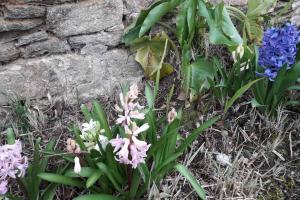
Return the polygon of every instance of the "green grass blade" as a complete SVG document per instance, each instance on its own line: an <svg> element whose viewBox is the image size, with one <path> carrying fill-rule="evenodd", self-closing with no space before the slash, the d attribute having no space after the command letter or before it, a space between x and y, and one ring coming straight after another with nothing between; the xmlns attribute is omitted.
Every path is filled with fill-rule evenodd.
<svg viewBox="0 0 300 200"><path fill-rule="evenodd" d="M233 96L226 104L225 106L224 113L225 114L228 110L238 98L242 96L252 85L261 80L263 79L261 78L250 82L239 89Z"/></svg>
<svg viewBox="0 0 300 200"><path fill-rule="evenodd" d="M177 164L175 167L175 169L179 172L190 182L192 186L195 190L201 199L204 200L206 199L206 196L205 191L193 176L189 170L184 166L180 164Z"/></svg>
<svg viewBox="0 0 300 200"><path fill-rule="evenodd" d="M72 200L121 200L118 198L110 195L102 194L93 194L89 195L83 195L75 198Z"/></svg>

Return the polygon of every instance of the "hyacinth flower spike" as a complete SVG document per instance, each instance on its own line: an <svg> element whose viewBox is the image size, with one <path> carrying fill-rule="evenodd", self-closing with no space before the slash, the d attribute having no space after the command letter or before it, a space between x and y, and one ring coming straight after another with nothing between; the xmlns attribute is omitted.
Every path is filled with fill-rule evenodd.
<svg viewBox="0 0 300 200"><path fill-rule="evenodd" d="M116 120L116 122L117 124L128 125L131 123L132 119L139 119L141 120L145 118L145 114L140 112L140 110L144 108L144 107L139 104L136 100L138 96L139 92L137 86L138 85L134 85L132 86L131 86L129 91L125 94L124 93L120 93L120 102L121 106L120 108L117 104L115 107L116 111L120 113L118 116L120 117Z"/></svg>
<svg viewBox="0 0 300 200"><path fill-rule="evenodd" d="M145 108L136 101L139 93L137 85L132 85L129 91L125 94L121 93L120 98L121 108L118 106L116 106L116 110L120 113L119 117L115 123L120 124L124 127L126 136L122 138L118 134L115 139L110 140L110 144L114 147L114 152L117 156L116 160L123 164L131 165L135 169L140 163L144 163L147 156L146 152L147 152L151 144L148 144L144 141L138 139L138 135L148 129L150 125L145 124L140 127L137 126L135 122L131 121L134 119L145 119L145 114L140 112L140 108L141 109Z"/></svg>
<svg viewBox="0 0 300 200"><path fill-rule="evenodd" d="M262 42L262 45L259 50L259 58L258 62L259 66L264 67L264 72L260 73L255 73L259 76L267 77L270 81L274 81L280 69L282 69L286 64L287 68L285 69L290 69L295 62L296 58L297 50L297 45L300 41L300 33L294 25L287 23L281 28L271 28L265 31Z"/></svg>
<svg viewBox="0 0 300 200"><path fill-rule="evenodd" d="M139 140L137 137L139 133L146 131L149 127L148 123L141 126L142 127L137 127L135 123L133 123L131 129L127 127L125 130L127 138L121 138L118 134L115 139L110 140L111 145L114 147L114 154L115 152L118 158L116 158L118 162L125 164L132 165L132 168L136 168L140 163L144 163L147 156L146 152L147 152L150 146L150 143L149 145L144 141Z"/></svg>
<svg viewBox="0 0 300 200"><path fill-rule="evenodd" d="M10 145L6 145L0 146L0 195L4 195L8 190L7 186L8 184L8 179L11 178L15 179L18 177L24 177L26 173L26 171L28 167L28 159L27 157L22 155L22 144L18 139L14 144Z"/></svg>

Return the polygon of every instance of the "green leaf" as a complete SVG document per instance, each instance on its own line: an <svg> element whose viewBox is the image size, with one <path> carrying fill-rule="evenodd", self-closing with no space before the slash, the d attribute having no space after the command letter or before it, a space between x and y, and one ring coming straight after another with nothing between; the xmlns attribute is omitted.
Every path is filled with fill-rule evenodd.
<svg viewBox="0 0 300 200"><path fill-rule="evenodd" d="M264 107L264 105L260 104L254 97L251 101L252 108L253 107Z"/></svg>
<svg viewBox="0 0 300 200"><path fill-rule="evenodd" d="M224 112L225 114L228 110L238 98L242 96L252 85L259 81L263 79L264 78L261 78L250 82L239 89L233 96L228 102L227 100L225 107Z"/></svg>
<svg viewBox="0 0 300 200"><path fill-rule="evenodd" d="M83 195L75 198L72 200L121 200L118 198L110 195L102 194L93 194L89 195Z"/></svg>
<svg viewBox="0 0 300 200"><path fill-rule="evenodd" d="M195 28L196 13L197 9L197 0L189 0L188 8L187 13L187 21L189 33L190 36L189 37L194 34Z"/></svg>
<svg viewBox="0 0 300 200"><path fill-rule="evenodd" d="M57 187L57 184L53 183L49 184L43 192L42 195L41 200L53 200L55 196Z"/></svg>
<svg viewBox="0 0 300 200"><path fill-rule="evenodd" d="M179 7L179 11L176 18L176 35L181 46L183 46L185 41L187 40L188 36L188 32L187 15L187 7L188 1L186 1Z"/></svg>
<svg viewBox="0 0 300 200"><path fill-rule="evenodd" d="M139 37L142 37L145 33L151 29L153 25L159 21L165 14L172 10L182 2L184 0L170 0L170 1L162 3L151 9L151 10L145 19L142 25L139 33Z"/></svg>
<svg viewBox="0 0 300 200"><path fill-rule="evenodd" d="M107 117L101 105L96 101L94 102L93 103L93 112L95 115L95 116L100 123L102 128L105 130L105 133L108 138L108 139L112 139L113 136L107 120Z"/></svg>
<svg viewBox="0 0 300 200"><path fill-rule="evenodd" d="M86 122L87 120L89 123L90 119L92 119L92 116L89 110L86 105L82 104L81 106L81 110L84 116Z"/></svg>
<svg viewBox="0 0 300 200"><path fill-rule="evenodd" d="M145 88L145 93L147 101L148 106L150 109L154 108L154 101L155 101L153 92L149 84L147 82Z"/></svg>
<svg viewBox="0 0 300 200"><path fill-rule="evenodd" d="M134 44L139 37L139 33L143 23L145 19L151 10L158 5L162 3L168 1L166 0L161 0L152 4L149 8L145 10L141 10L139 15L135 23L134 23L128 27L125 31L125 33L123 37L123 41L126 45L130 45Z"/></svg>
<svg viewBox="0 0 300 200"><path fill-rule="evenodd" d="M248 1L248 8L247 15L248 17L259 16L265 14L270 8L277 0L250 0L252 1Z"/></svg>
<svg viewBox="0 0 300 200"><path fill-rule="evenodd" d="M89 177L93 174L96 173L97 169L94 169L90 167L82 167L80 172L79 174L75 173L73 169L69 169L64 175L68 177L76 178L81 177Z"/></svg>
<svg viewBox="0 0 300 200"><path fill-rule="evenodd" d="M175 167L175 169L179 172L190 182L192 186L195 190L201 199L204 200L206 199L206 196L205 191L197 181L195 178L186 167L180 164L177 164Z"/></svg>
<svg viewBox="0 0 300 200"><path fill-rule="evenodd" d="M134 170L132 176L132 182L130 188L130 194L129 192L130 199L134 199L134 197L135 197L139 187L140 186L141 178L138 170Z"/></svg>
<svg viewBox="0 0 300 200"><path fill-rule="evenodd" d="M99 169L106 175L111 182L117 191L118 190L120 192L122 192L122 189L121 188L116 181L111 172L104 163L98 163L96 164Z"/></svg>
<svg viewBox="0 0 300 200"><path fill-rule="evenodd" d="M165 47L165 44L168 39L169 42L169 38L166 33L162 32L161 34L158 34L152 38L148 37L144 37L144 40L138 43L136 43L133 47L134 49L138 48L135 58L135 59L142 67L146 76L147 77L153 80L155 80L157 72L160 70L160 79L171 74L174 70L173 66L167 63L163 63L161 67L160 65L160 61L161 62ZM167 46L167 52L169 48L169 43Z"/></svg>
<svg viewBox="0 0 300 200"><path fill-rule="evenodd" d="M7 131L7 140L8 144L9 144L11 145L15 143L15 135L12 128L8 128Z"/></svg>
<svg viewBox="0 0 300 200"><path fill-rule="evenodd" d="M205 58L199 57L195 62L191 64L191 76L190 87L194 93L198 93L204 89L209 89L210 83L209 85L208 79L209 79L213 80L216 73L216 70L212 64L208 62Z"/></svg>
<svg viewBox="0 0 300 200"><path fill-rule="evenodd" d="M180 153L176 153L172 155L171 155L164 160L158 167L157 165L157 169L154 170L156 171L154 171L152 176L155 177L156 173L158 173L165 167L176 160L177 158L183 154L181 151Z"/></svg>
<svg viewBox="0 0 300 200"><path fill-rule="evenodd" d="M181 83L181 87L182 87L186 97L189 91L191 78L191 69L190 64L191 52L188 44L185 43L183 47L182 48L182 64L180 73L183 78L182 82Z"/></svg>
<svg viewBox="0 0 300 200"><path fill-rule="evenodd" d="M232 22L227 10L225 7L223 7L222 12L222 29L225 34L233 41L237 44L242 44L243 42L243 41L239 33Z"/></svg>
<svg viewBox="0 0 300 200"><path fill-rule="evenodd" d="M299 85L296 85L288 87L288 90L300 90L300 86Z"/></svg>
<svg viewBox="0 0 300 200"><path fill-rule="evenodd" d="M294 64L291 69L287 70L285 74L284 79L280 85L277 91L276 89L275 91L282 95L284 95L284 94L289 87L293 86L296 82L300 75L300 62L298 62ZM275 81L276 83L276 80Z"/></svg>
<svg viewBox="0 0 300 200"><path fill-rule="evenodd" d="M97 170L95 172L91 174L91 175L88 179L86 183L86 187L89 188L94 185L103 174L101 171Z"/></svg>
<svg viewBox="0 0 300 200"><path fill-rule="evenodd" d="M299 106L300 105L300 101L295 101L297 100L293 101L292 100L285 103L286 106Z"/></svg>
<svg viewBox="0 0 300 200"><path fill-rule="evenodd" d="M40 173L38 176L42 179L50 182L55 183L66 185L78 187L83 187L83 183L81 181L65 176L57 174L49 173Z"/></svg>
<svg viewBox="0 0 300 200"><path fill-rule="evenodd" d="M198 0L199 15L205 18L209 27L209 39L211 43L216 44L224 44L228 46L237 46L243 42L242 39L233 24L226 9L222 3L218 5L217 5L215 9L208 9L204 1L202 0Z"/></svg>

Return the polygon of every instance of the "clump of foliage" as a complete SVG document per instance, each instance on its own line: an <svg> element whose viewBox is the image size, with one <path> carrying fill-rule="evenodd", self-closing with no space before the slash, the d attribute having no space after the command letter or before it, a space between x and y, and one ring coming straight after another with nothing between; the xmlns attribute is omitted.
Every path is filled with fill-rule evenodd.
<svg viewBox="0 0 300 200"><path fill-rule="evenodd" d="M200 198L205 199L205 193L201 186L191 174L186 167L176 162L177 158L183 154L200 133L213 124L219 117L212 118L195 130L186 138L179 142L181 122L181 112L177 113L175 109L171 109L167 116L158 118L154 108L154 94L150 87L146 85L146 94L148 105L147 109L140 105L138 101L139 92L137 86L133 85L129 90L120 94L120 105L116 105L116 110L119 114L114 124L109 126L106 116L100 104L95 101L91 113L85 105L82 108L85 118L90 123L84 123L81 128L74 127L75 140L69 139L67 143L67 150L74 159L74 168L69 169L65 174L41 173L39 176L43 179L51 182L73 186L86 189L87 194L74 199L86 199L86 200L98 198L109 199L138 199L142 197L153 184L157 184L169 173L175 169L184 175L191 183ZM69 157L65 160L70 160Z"/></svg>

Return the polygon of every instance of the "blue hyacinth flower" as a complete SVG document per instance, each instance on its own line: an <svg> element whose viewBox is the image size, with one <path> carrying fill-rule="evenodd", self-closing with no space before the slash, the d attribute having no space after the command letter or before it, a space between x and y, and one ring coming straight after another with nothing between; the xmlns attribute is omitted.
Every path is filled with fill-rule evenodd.
<svg viewBox="0 0 300 200"><path fill-rule="evenodd" d="M263 76L268 77L270 81L274 81L277 75L279 70L285 65L287 65L287 69L290 69L295 62L296 57L298 49L297 50L297 45L300 41L300 31L293 25L286 23L283 27L279 28L271 28L266 30L263 37L262 44L259 50L259 58L258 62L259 66L264 68L264 73L257 73L258 76Z"/></svg>

